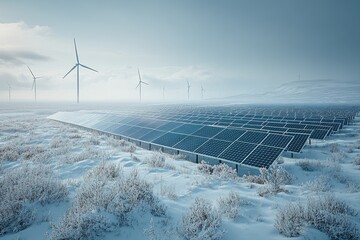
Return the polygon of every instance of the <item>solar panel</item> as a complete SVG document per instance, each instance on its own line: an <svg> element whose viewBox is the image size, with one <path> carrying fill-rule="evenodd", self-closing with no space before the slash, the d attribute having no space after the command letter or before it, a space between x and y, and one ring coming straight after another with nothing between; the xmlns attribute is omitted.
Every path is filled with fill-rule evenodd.
<svg viewBox="0 0 360 240"><path fill-rule="evenodd" d="M152 143L164 146L172 147L173 146L179 142L186 137L185 135L174 133L169 132L159 137L152 141Z"/></svg>
<svg viewBox="0 0 360 240"><path fill-rule="evenodd" d="M209 137L209 138L214 136L219 133L219 132L223 130L223 128L208 126L204 126L197 131L192 134L193 135L204 137Z"/></svg>
<svg viewBox="0 0 360 240"><path fill-rule="evenodd" d="M164 135L166 132L156 130L152 130L152 131L140 137L140 140L147 142L150 142L154 140L162 135Z"/></svg>
<svg viewBox="0 0 360 240"><path fill-rule="evenodd" d="M286 149L287 151L292 152L301 152L301 151L309 138L309 135L301 134L291 133L287 133L285 134L293 136L293 140L290 142Z"/></svg>
<svg viewBox="0 0 360 240"><path fill-rule="evenodd" d="M214 157L216 157L228 147L231 143L231 142L213 139L210 139L194 151L197 153Z"/></svg>
<svg viewBox="0 0 360 240"><path fill-rule="evenodd" d="M175 122L168 122L158 127L157 130L166 131L170 131L182 125L183 125L183 123Z"/></svg>
<svg viewBox="0 0 360 240"><path fill-rule="evenodd" d="M229 148L226 149L219 157L224 159L240 163L254 150L257 145L255 144L240 142L239 142L235 141L237 142L232 143Z"/></svg>
<svg viewBox="0 0 360 240"><path fill-rule="evenodd" d="M187 134L190 134L195 132L204 126L200 125L190 124L185 124L172 130L172 132Z"/></svg>
<svg viewBox="0 0 360 240"><path fill-rule="evenodd" d="M239 141L241 141L251 143L257 143L257 144L261 142L268 134L263 132L259 132L247 131L246 133L241 136L238 140Z"/></svg>
<svg viewBox="0 0 360 240"><path fill-rule="evenodd" d="M246 164L252 166L262 168L260 167L268 168L279 156L282 152L283 150L284 149L267 146L260 145L256 147L256 149L241 163Z"/></svg>
<svg viewBox="0 0 360 240"><path fill-rule="evenodd" d="M293 137L291 136L275 134L269 134L264 140L261 144L264 145L276 147L282 148L286 148L287 145L292 141Z"/></svg>
<svg viewBox="0 0 360 240"><path fill-rule="evenodd" d="M173 147L177 149L188 151L192 152L193 151L199 147L209 139L201 137L193 136L188 136L175 145Z"/></svg>
<svg viewBox="0 0 360 240"><path fill-rule="evenodd" d="M239 138L242 135L246 132L246 130L232 129L225 129L219 133L212 138L221 140L230 141L232 142Z"/></svg>
<svg viewBox="0 0 360 240"><path fill-rule="evenodd" d="M203 155L256 167L268 167L285 148L290 152L301 152L309 137L323 140L327 135L334 133L355 118L359 108L336 107L304 107L298 106L291 108L280 106L245 106L241 105L231 106L172 106L127 107L119 110L115 113L96 111L60 112L53 115L49 118L101 131L163 146Z"/></svg>

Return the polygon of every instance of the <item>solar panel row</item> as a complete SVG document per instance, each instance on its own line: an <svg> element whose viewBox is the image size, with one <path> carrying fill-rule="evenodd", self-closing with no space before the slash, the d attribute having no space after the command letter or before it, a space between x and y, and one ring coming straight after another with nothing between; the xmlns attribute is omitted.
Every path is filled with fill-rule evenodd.
<svg viewBox="0 0 360 240"><path fill-rule="evenodd" d="M246 161L248 165L256 167L264 167L268 168L292 141L293 137L284 135L239 129L233 129L211 126L191 124L187 124L162 120L157 121L152 119L138 118L131 116L124 117L124 116L117 117L109 115L100 117L93 114L65 113L52 115L52 119L69 123L121 136L127 138L131 138L163 147L166 147L182 151L192 152L202 155L243 164ZM278 154L269 155L266 161L261 159L261 162L254 165L250 153L262 150L261 146L266 146L266 149L271 149ZM156 128L147 128L150 126Z"/></svg>

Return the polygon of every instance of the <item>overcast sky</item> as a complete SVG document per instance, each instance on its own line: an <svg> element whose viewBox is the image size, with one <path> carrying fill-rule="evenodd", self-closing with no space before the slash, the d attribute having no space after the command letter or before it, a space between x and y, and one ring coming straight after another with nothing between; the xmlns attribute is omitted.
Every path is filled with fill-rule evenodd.
<svg viewBox="0 0 360 240"><path fill-rule="evenodd" d="M31 90L32 81L26 65L30 66L36 76L44 76L38 80L38 100L76 101L76 70L63 79L62 78L76 63L72 38L76 38L79 55L81 63L99 71L99 74L85 69L80 69L80 100L99 100L103 101L138 100L138 92L135 88L138 80L137 69L139 67L144 81L151 85L143 87L143 101L162 100L164 86L166 99L187 100L187 79L190 83L190 99L195 100L201 99L201 84L203 84L205 98L215 98L239 94L268 91L284 83L298 80L299 72L302 79L334 79L338 81L360 81L360 1L314 0L277 0L217 1L213 0L113 1L86 1L0 0L0 101L7 101L8 91L7 81L12 87L12 98L19 100L33 100L33 94Z"/></svg>

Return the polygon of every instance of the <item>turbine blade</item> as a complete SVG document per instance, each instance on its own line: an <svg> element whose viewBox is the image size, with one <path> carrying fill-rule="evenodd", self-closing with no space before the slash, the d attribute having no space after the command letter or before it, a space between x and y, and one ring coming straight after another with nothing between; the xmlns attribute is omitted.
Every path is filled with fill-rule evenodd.
<svg viewBox="0 0 360 240"><path fill-rule="evenodd" d="M29 70L33 77L34 79L35 77L29 66L27 66Z"/></svg>
<svg viewBox="0 0 360 240"><path fill-rule="evenodd" d="M141 82L139 80L139 82L136 87L135 89L137 89L139 86Z"/></svg>
<svg viewBox="0 0 360 240"><path fill-rule="evenodd" d="M140 83L142 81L141 78L140 72L138 67L138 74Z"/></svg>
<svg viewBox="0 0 360 240"><path fill-rule="evenodd" d="M73 70L78 66L76 65L72 68L71 69L63 78L63 79Z"/></svg>
<svg viewBox="0 0 360 240"><path fill-rule="evenodd" d="M148 85L150 85L148 83L141 81L141 83Z"/></svg>
<svg viewBox="0 0 360 240"><path fill-rule="evenodd" d="M76 54L77 63L79 63L79 59L77 50L75 38L74 39L75 52Z"/></svg>
<svg viewBox="0 0 360 240"><path fill-rule="evenodd" d="M81 66L88 69L93 71L98 72L97 70L93 69L82 64L78 64Z"/></svg>

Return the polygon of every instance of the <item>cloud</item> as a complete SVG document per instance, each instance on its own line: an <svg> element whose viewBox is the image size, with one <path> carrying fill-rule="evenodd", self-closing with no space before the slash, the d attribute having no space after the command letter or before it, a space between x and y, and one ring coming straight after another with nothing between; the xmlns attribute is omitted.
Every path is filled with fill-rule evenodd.
<svg viewBox="0 0 360 240"><path fill-rule="evenodd" d="M28 60L43 61L51 60L51 58L32 51L20 50L6 50L0 49L0 64L2 65L15 64L26 64L24 63Z"/></svg>
<svg viewBox="0 0 360 240"><path fill-rule="evenodd" d="M39 52L44 51L38 49L39 43L45 37L49 35L51 31L49 27L45 26L41 26L37 25L32 27L29 26L23 22L19 22L15 23L0 23L0 65L10 65L14 64L16 65L23 64L29 60L38 61L46 61L52 59Z"/></svg>

